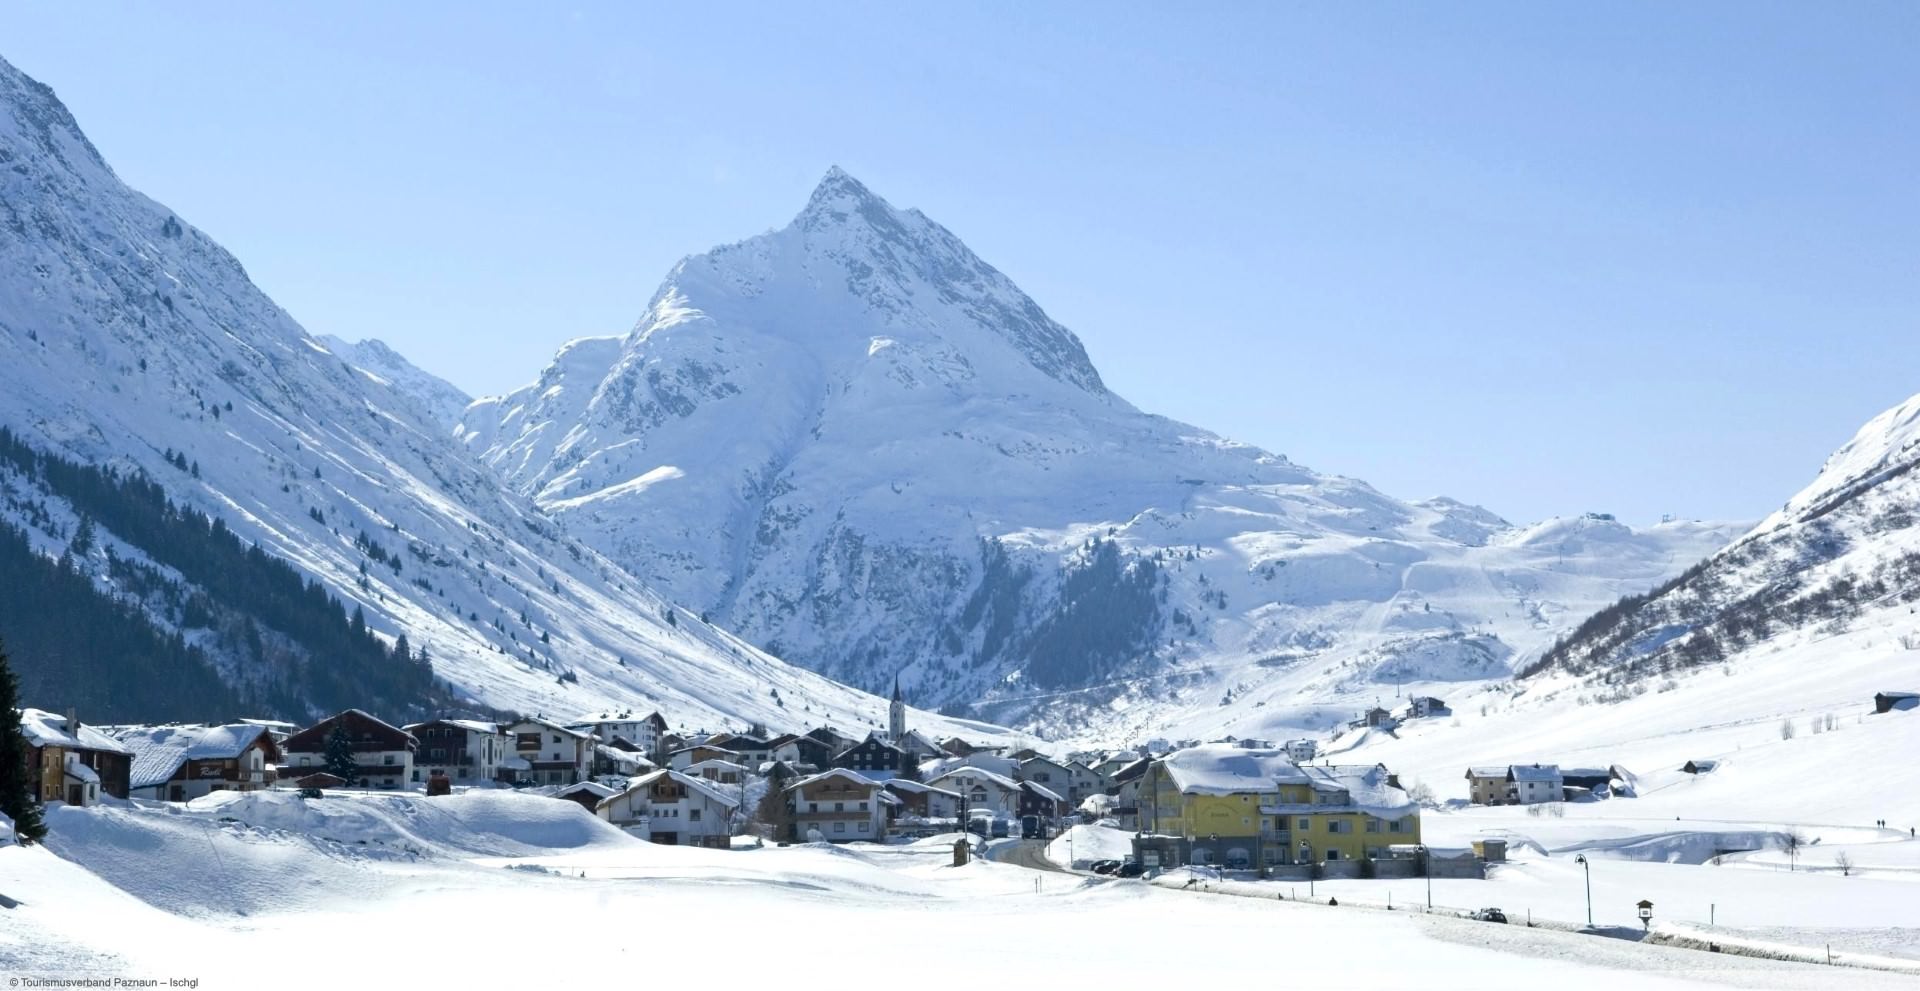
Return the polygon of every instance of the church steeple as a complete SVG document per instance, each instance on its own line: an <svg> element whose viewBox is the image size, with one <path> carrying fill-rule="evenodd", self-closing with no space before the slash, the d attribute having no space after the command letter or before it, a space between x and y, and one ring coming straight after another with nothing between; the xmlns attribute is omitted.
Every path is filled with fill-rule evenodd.
<svg viewBox="0 0 1920 991"><path fill-rule="evenodd" d="M889 707L889 742L896 746L902 745L906 737L906 709L897 671L896 671L892 696Z"/></svg>

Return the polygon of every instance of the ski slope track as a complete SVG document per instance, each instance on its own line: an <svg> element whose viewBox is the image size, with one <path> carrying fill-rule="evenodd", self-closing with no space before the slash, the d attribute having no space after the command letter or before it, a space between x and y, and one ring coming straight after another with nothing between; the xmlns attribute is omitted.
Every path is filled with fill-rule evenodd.
<svg viewBox="0 0 1920 991"><path fill-rule="evenodd" d="M509 492L450 435L452 392L382 348L356 347L344 356L312 337L250 282L239 262L193 225L119 181L50 89L0 61L0 421L40 450L161 480L175 500L222 520L235 532L322 582L350 608L361 605L374 632L428 649L438 675L480 704L566 718L611 707L658 708L678 725L714 728L757 720L792 728L829 722L854 730L881 725L885 702L788 665L677 607ZM0 506L50 557L65 551L77 519L71 509L17 477L0 476ZM139 559L142 552L105 531L76 565L107 583L106 553ZM401 564L371 566L353 542L362 533ZM980 730L928 716L916 720L934 732ZM176 451L192 471L166 461Z"/></svg>

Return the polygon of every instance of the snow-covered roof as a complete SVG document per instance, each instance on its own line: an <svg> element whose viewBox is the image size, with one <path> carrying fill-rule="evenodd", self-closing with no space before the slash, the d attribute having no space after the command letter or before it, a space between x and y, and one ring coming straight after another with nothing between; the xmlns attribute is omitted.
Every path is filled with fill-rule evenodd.
<svg viewBox="0 0 1920 991"><path fill-rule="evenodd" d="M721 753L733 754L737 756L738 752L723 746L702 743L676 749L669 752L669 756L685 753L689 753L695 750L703 749Z"/></svg>
<svg viewBox="0 0 1920 991"><path fill-rule="evenodd" d="M601 755L614 762L636 764L647 767L655 767L653 763L638 752L623 750L608 744L596 744L596 751Z"/></svg>
<svg viewBox="0 0 1920 991"><path fill-rule="evenodd" d="M959 797L956 792L909 779L896 777L885 782L887 788L903 792L916 793L938 794L953 798Z"/></svg>
<svg viewBox="0 0 1920 991"><path fill-rule="evenodd" d="M531 770L531 764L526 758L515 756L501 757L498 767L505 770Z"/></svg>
<svg viewBox="0 0 1920 991"><path fill-rule="evenodd" d="M1500 766L1475 766L1468 769L1466 776L1476 778L1492 778L1505 779L1508 772L1508 766L1502 765Z"/></svg>
<svg viewBox="0 0 1920 991"><path fill-rule="evenodd" d="M574 729L556 722L536 717L523 719L513 724L509 729L517 731L520 726L535 725L577 738L589 738L593 736L593 732Z"/></svg>
<svg viewBox="0 0 1920 991"><path fill-rule="evenodd" d="M829 779L845 780L850 783L871 788L880 788L884 784L858 772L848 769L836 768L800 779L788 786L789 790Z"/></svg>
<svg viewBox="0 0 1920 991"><path fill-rule="evenodd" d="M476 720L458 719L445 718L447 719L436 719L407 725L402 728L409 732L430 725L445 725L457 727L472 732L487 734L497 734L501 732L500 724Z"/></svg>
<svg viewBox="0 0 1920 991"><path fill-rule="evenodd" d="M740 802L712 787L700 779L671 769L660 769L630 780L625 791L603 799L601 806L621 796L648 789L656 781L664 776L713 802L729 808L736 808Z"/></svg>
<svg viewBox="0 0 1920 991"><path fill-rule="evenodd" d="M134 727L119 730L118 739L134 756L129 783L132 788L147 788L169 781L188 760L234 760L269 731L267 726L248 723L219 726L184 725L176 726Z"/></svg>
<svg viewBox="0 0 1920 991"><path fill-rule="evenodd" d="M593 781L583 781L561 789L555 793L556 797L566 797L576 793L584 792L592 794L603 800L619 793L612 788Z"/></svg>
<svg viewBox="0 0 1920 991"><path fill-rule="evenodd" d="M66 716L33 708L19 710L23 733L31 745L37 747L54 746L71 749L103 751L131 756L131 751L125 746L104 733L82 723L77 733L69 731Z"/></svg>
<svg viewBox="0 0 1920 991"><path fill-rule="evenodd" d="M1523 765L1518 764L1510 766L1508 773L1514 782L1529 782L1548 783L1562 779L1561 772L1557 765Z"/></svg>
<svg viewBox="0 0 1920 991"><path fill-rule="evenodd" d="M1045 799L1057 802L1065 801L1063 797L1042 785L1029 781L1021 782L1021 787Z"/></svg>
<svg viewBox="0 0 1920 991"><path fill-rule="evenodd" d="M931 782L969 776L991 783L1007 791L1019 791L1020 785L1017 781L985 769L971 765L960 765L952 768L934 777Z"/></svg>
<svg viewBox="0 0 1920 991"><path fill-rule="evenodd" d="M690 764L685 770L689 772L695 772L708 770L725 771L744 773L748 770L744 765L720 759L710 759Z"/></svg>
<svg viewBox="0 0 1920 991"><path fill-rule="evenodd" d="M1307 785L1320 795L1340 795L1338 805L1320 801L1310 805L1263 805L1261 809L1281 813L1306 810L1324 812L1336 808L1350 808L1385 818L1399 818L1416 808L1404 790L1391 783L1392 775L1379 765L1298 766L1286 757L1284 749L1249 750L1219 743L1174 752L1163 759L1163 765L1183 794L1222 795L1271 792L1283 785Z"/></svg>
<svg viewBox="0 0 1920 991"><path fill-rule="evenodd" d="M77 755L71 753L66 756L64 769L67 776L85 783L100 784L100 778L94 769L80 762Z"/></svg>
<svg viewBox="0 0 1920 991"><path fill-rule="evenodd" d="M1223 795L1271 791L1280 783L1304 784L1308 781L1283 750L1248 750L1225 744L1211 744L1172 752L1162 759L1162 765L1178 789L1184 794Z"/></svg>
<svg viewBox="0 0 1920 991"><path fill-rule="evenodd" d="M289 733L301 728L295 723L279 720L251 718L238 719L239 723L252 726L257 726Z"/></svg>

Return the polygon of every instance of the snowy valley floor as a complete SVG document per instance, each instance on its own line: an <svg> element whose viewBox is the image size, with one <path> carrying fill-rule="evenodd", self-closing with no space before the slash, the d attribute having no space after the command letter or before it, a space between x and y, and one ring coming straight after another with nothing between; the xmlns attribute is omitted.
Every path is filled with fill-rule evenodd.
<svg viewBox="0 0 1920 991"><path fill-rule="evenodd" d="M1920 981L1891 974L1780 963L1448 919L1193 894L978 861L955 869L946 840L899 846L711 851L640 844L565 802L511 793L474 793L434 801L415 796L334 796L310 802L283 794L205 799L184 810L151 805L54 810L45 848L0 848L0 893L22 903L0 913L0 977L197 979L201 988L392 986L424 980L478 987L563 983L833 988L890 975L913 984L965 978L979 986L1270 984L1276 980L1347 987L1597 988L1630 977L1641 988L1741 987L1786 988L1920 987Z"/></svg>

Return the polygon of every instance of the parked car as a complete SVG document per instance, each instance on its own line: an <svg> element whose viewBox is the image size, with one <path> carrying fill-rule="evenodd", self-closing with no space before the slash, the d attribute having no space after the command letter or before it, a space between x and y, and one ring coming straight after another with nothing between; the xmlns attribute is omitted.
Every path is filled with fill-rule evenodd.
<svg viewBox="0 0 1920 991"><path fill-rule="evenodd" d="M1508 920L1503 911L1498 908L1483 908L1472 913L1471 918L1478 921L1506 924Z"/></svg>
<svg viewBox="0 0 1920 991"><path fill-rule="evenodd" d="M1089 867L1092 872L1099 875L1110 875L1116 872L1122 865L1121 861L1112 859L1094 861Z"/></svg>
<svg viewBox="0 0 1920 991"><path fill-rule="evenodd" d="M1130 861L1121 865L1115 872L1115 876L1123 878L1139 878L1143 876L1146 869L1144 865L1136 861Z"/></svg>
<svg viewBox="0 0 1920 991"><path fill-rule="evenodd" d="M1008 820L1004 818L997 818L992 821L991 830L991 838L1007 838L1010 834L1010 824Z"/></svg>

